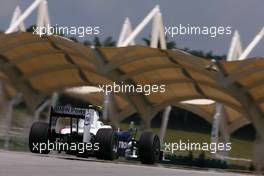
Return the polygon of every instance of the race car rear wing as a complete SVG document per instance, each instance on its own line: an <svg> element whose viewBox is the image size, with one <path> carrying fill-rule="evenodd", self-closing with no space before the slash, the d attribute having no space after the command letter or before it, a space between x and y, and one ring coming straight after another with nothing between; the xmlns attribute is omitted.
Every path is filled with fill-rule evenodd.
<svg viewBox="0 0 264 176"><path fill-rule="evenodd" d="M98 111L98 107L97 106L89 105L89 108L85 109L87 108L77 108L69 106L59 106L51 107L50 116L54 116L67 117L75 117L84 118L86 114L86 111L90 109L92 109L96 111Z"/></svg>
<svg viewBox="0 0 264 176"><path fill-rule="evenodd" d="M69 117L70 119L70 134L72 134L73 130L73 118L80 118L84 119L83 136L83 142L90 142L91 136L90 131L92 123L94 122L95 112L98 111L98 107L90 105L89 108L77 108L69 106L61 106L51 107L50 115L50 119L49 128L51 129L53 122L53 117L57 118L58 117ZM77 132L79 127L78 124L79 124L77 121L76 126L76 130ZM61 134L57 134L55 131L55 136Z"/></svg>

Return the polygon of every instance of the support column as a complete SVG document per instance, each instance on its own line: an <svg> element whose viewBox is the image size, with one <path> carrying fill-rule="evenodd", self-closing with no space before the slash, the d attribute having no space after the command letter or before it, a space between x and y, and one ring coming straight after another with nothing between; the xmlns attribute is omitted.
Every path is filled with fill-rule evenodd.
<svg viewBox="0 0 264 176"><path fill-rule="evenodd" d="M110 94L112 93L105 93L103 105L103 120L106 121L107 120L109 115L108 116L109 112L110 98Z"/></svg>
<svg viewBox="0 0 264 176"><path fill-rule="evenodd" d="M213 119L212 127L211 138L211 143L218 143L219 137L219 132L220 120L222 115L223 105L219 103L216 102L215 109L215 113ZM217 153L215 153L211 155L213 156L211 157L215 158L217 157Z"/></svg>
<svg viewBox="0 0 264 176"><path fill-rule="evenodd" d="M224 108L222 111L222 115L220 121L220 128L221 140L225 145L230 142L230 133L228 129L228 119L227 121L228 116ZM224 151L220 152L220 155L222 155L223 159L227 158L229 155L229 151L228 151L225 149Z"/></svg>
<svg viewBox="0 0 264 176"><path fill-rule="evenodd" d="M53 106L53 107L57 105L59 97L58 93L56 92L55 91L52 95L51 102L51 106Z"/></svg>
<svg viewBox="0 0 264 176"><path fill-rule="evenodd" d="M108 93L110 94L106 96L108 96L108 118L111 123L113 127L113 128L117 129L119 126L119 120L117 119L118 109L118 105L115 98L113 93Z"/></svg>
<svg viewBox="0 0 264 176"><path fill-rule="evenodd" d="M21 103L22 99L22 93L19 93L9 101L7 105L6 117L5 118L7 119L6 123L5 140L4 149L8 150L9 148L10 137L9 133L11 129L12 125L12 118L13 108L20 103Z"/></svg>
<svg viewBox="0 0 264 176"><path fill-rule="evenodd" d="M166 132L169 119L169 117L171 110L171 106L170 106L166 107L166 108L163 113L161 126L160 133L160 140L161 144L163 144Z"/></svg>
<svg viewBox="0 0 264 176"><path fill-rule="evenodd" d="M39 116L42 111L48 106L51 104L52 100L50 99L45 100L35 111L34 114L34 121L39 121Z"/></svg>
<svg viewBox="0 0 264 176"><path fill-rule="evenodd" d="M4 87L3 83L0 79L0 112L2 116L5 109L4 105L6 105L6 99Z"/></svg>
<svg viewBox="0 0 264 176"><path fill-rule="evenodd" d="M5 134L4 141L4 149L7 150L9 149L10 138L10 134L9 133L11 129L12 125L12 119L13 105L9 102L7 102L6 110L5 111L4 115L5 121L4 119L5 124L4 127L5 125L4 136Z"/></svg>
<svg viewBox="0 0 264 176"><path fill-rule="evenodd" d="M10 101L9 103L5 93L4 83L1 80L0 82L0 92L1 110L1 115L3 119L3 125L4 131L3 129L4 139L4 149L8 149L9 147L9 132L11 128L11 121L12 121L10 113L12 114L12 108L10 111Z"/></svg>
<svg viewBox="0 0 264 176"><path fill-rule="evenodd" d="M117 118L117 113L118 113L116 101L114 98L114 94L110 92L111 93L107 92L109 93L105 93L103 104L103 112L102 117L103 121L108 122L110 122L113 128L117 129L119 125L119 122Z"/></svg>
<svg viewBox="0 0 264 176"><path fill-rule="evenodd" d="M213 120L213 124L211 138L211 142L213 143L217 143L221 142L225 144L225 145L230 142L230 134L228 130L228 126L227 115L222 104L218 103L216 103L216 110L215 115ZM227 151L226 149L223 151L218 151L214 154L212 156L219 159L225 160L227 159L229 155L229 151ZM220 135L219 137L219 133L220 131Z"/></svg>
<svg viewBox="0 0 264 176"><path fill-rule="evenodd" d="M262 136L257 133L256 139L254 143L253 152L253 163L255 167L257 173L260 174L261 174L261 173L264 169L264 164L263 160L264 156L264 140Z"/></svg>

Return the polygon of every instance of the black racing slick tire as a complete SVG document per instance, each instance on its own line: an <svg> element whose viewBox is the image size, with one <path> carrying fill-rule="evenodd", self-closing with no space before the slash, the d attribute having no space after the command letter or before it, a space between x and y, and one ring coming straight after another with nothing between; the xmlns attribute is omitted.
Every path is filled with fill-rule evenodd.
<svg viewBox="0 0 264 176"><path fill-rule="evenodd" d="M99 147L98 150L95 151L95 154L98 159L109 160L113 160L117 158L118 156L118 141L117 136L113 129L107 128L101 128L103 129L99 129L96 135L96 140L95 140Z"/></svg>
<svg viewBox="0 0 264 176"><path fill-rule="evenodd" d="M142 164L154 164L159 160L160 154L160 142L159 137L155 134L151 132L143 132L140 137L139 142L139 158Z"/></svg>
<svg viewBox="0 0 264 176"><path fill-rule="evenodd" d="M35 122L31 127L29 137L29 148L32 153L46 154L50 153L49 152L47 144L49 137L49 127L48 123L40 122ZM46 146L46 149L40 148L40 145L45 146Z"/></svg>

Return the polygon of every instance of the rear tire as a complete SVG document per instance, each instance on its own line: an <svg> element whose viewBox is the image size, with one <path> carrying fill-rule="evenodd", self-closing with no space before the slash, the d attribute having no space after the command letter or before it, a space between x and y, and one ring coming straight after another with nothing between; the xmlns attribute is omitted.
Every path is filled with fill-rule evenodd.
<svg viewBox="0 0 264 176"><path fill-rule="evenodd" d="M96 157L99 159L109 160L113 160L117 158L118 156L118 143L117 136L113 129L105 128L101 128L103 129L99 129L96 135L96 143L99 143L99 149L96 151L95 152Z"/></svg>
<svg viewBox="0 0 264 176"><path fill-rule="evenodd" d="M47 154L49 153L49 150L47 148L47 144L49 137L48 138L49 132L49 127L48 123L40 122L35 122L31 127L30 133L29 136L29 148L32 153ZM40 150L40 145L41 143L45 143L46 145L46 150ZM37 144L37 148L36 146Z"/></svg>
<svg viewBox="0 0 264 176"><path fill-rule="evenodd" d="M160 142L159 137L155 134L151 132L143 132L141 136L140 135L139 146L139 156L141 163L146 164L153 164L159 160L160 152Z"/></svg>

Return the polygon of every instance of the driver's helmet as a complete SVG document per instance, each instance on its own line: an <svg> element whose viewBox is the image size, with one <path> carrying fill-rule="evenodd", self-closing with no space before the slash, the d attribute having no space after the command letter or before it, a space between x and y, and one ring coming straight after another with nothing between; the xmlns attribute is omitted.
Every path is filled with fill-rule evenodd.
<svg viewBox="0 0 264 176"><path fill-rule="evenodd" d="M98 111L102 111L103 109L103 107L99 105L98 107L97 105Z"/></svg>

